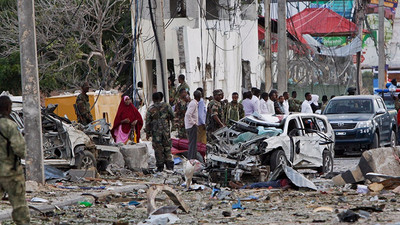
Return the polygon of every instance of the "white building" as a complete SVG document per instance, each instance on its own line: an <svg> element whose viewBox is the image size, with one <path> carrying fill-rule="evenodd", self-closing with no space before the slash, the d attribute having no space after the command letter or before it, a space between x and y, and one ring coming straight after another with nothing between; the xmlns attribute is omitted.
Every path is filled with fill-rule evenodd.
<svg viewBox="0 0 400 225"><path fill-rule="evenodd" d="M223 89L226 98L230 99L232 92L242 93L242 88L261 87L261 79L259 75L258 42L258 0L164 0L164 20L165 28L166 56L168 63L168 70L175 74L176 79L180 74L184 74L189 85L191 95L197 87L204 87L207 96L211 96L214 89ZM148 1L142 1L143 5L139 5L139 38L137 50L137 81L142 80L150 95L152 92L152 78L155 67L156 54L158 54L150 17ZM168 72L167 76L172 75Z"/></svg>

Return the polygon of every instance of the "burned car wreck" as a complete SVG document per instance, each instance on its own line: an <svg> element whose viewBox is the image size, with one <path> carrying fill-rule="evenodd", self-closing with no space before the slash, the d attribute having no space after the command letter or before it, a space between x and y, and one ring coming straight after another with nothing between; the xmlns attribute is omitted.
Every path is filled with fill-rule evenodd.
<svg viewBox="0 0 400 225"><path fill-rule="evenodd" d="M112 145L112 138L110 132L109 125L105 119L96 120L85 126L71 122L68 118L57 116L54 112L58 105L51 105L41 109L42 119L42 130L43 148L44 164L59 167L74 167L80 169L86 169L92 167L96 167L100 170L105 169L113 153L119 152L118 147ZM17 124L21 132L24 133L24 128L22 106L22 102L17 102L13 101L13 108L10 116Z"/></svg>
<svg viewBox="0 0 400 225"><path fill-rule="evenodd" d="M231 127L225 127L220 129L213 133L214 140L207 144L207 165L211 178L214 182L243 181L241 180L258 181L266 181L270 171L273 171L282 164L298 169L312 169L316 170L320 173L327 173L333 171L334 145L334 132L326 117L315 114L294 114L286 116L276 116L255 114L244 118L236 123Z"/></svg>

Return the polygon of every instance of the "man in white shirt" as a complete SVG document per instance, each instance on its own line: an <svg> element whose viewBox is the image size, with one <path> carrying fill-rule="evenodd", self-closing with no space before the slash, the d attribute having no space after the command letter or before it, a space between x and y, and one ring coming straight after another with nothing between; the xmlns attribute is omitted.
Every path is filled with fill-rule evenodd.
<svg viewBox="0 0 400 225"><path fill-rule="evenodd" d="M268 114L276 114L275 109L275 103L277 100L277 91L275 90L271 90L269 94L269 98L267 102L267 108Z"/></svg>
<svg viewBox="0 0 400 225"><path fill-rule="evenodd" d="M301 113L313 113L313 111L311 107L311 103L310 102L312 97L310 93L308 91L305 95L305 99L306 98L303 102L301 108Z"/></svg>
<svg viewBox="0 0 400 225"><path fill-rule="evenodd" d="M253 103L254 111L259 112L260 104L260 98L259 100L260 94L260 90L257 88L253 87L251 93L252 91L252 95L251 102Z"/></svg>
<svg viewBox="0 0 400 225"><path fill-rule="evenodd" d="M245 116L248 116L253 114L256 110L254 104L251 99L252 99L252 93L253 92L249 91L245 93L244 94L244 100L242 101L243 109L244 107Z"/></svg>
<svg viewBox="0 0 400 225"><path fill-rule="evenodd" d="M289 101L288 103L289 96L288 92L284 92L283 94L284 100L283 105L284 109L284 113L285 115L289 115Z"/></svg>
<svg viewBox="0 0 400 225"><path fill-rule="evenodd" d="M197 157L197 136L198 114L198 103L200 100L202 95L200 91L196 90L194 93L194 98L189 104L186 111L184 119L186 132L187 132L187 136L189 141L188 158L189 159L196 159Z"/></svg>
<svg viewBox="0 0 400 225"><path fill-rule="evenodd" d="M264 92L261 95L260 105L259 110L260 114L269 114L267 102L268 102L268 93Z"/></svg>

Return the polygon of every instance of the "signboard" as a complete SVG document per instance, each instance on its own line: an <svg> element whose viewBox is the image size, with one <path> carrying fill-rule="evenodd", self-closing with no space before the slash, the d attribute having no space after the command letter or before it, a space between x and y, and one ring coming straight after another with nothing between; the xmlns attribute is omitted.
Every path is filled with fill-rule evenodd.
<svg viewBox="0 0 400 225"><path fill-rule="evenodd" d="M310 8L326 8L330 9L335 12L344 17L348 19L351 19L352 15L352 11L354 2L354 0L339 0L331 1L317 0L313 0L315 1L311 1Z"/></svg>
<svg viewBox="0 0 400 225"><path fill-rule="evenodd" d="M392 8L397 8L398 2L398 0L384 0L384 6ZM375 4L379 5L379 0L371 0L370 2L371 4Z"/></svg>
<svg viewBox="0 0 400 225"><path fill-rule="evenodd" d="M346 43L346 37L341 36L339 37L323 37L323 44L328 47L339 46L340 46Z"/></svg>

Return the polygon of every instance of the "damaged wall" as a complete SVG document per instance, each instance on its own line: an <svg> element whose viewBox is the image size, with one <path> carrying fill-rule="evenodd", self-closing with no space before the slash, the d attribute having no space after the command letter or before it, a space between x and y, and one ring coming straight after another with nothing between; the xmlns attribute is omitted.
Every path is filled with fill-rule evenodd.
<svg viewBox="0 0 400 225"><path fill-rule="evenodd" d="M169 17L174 15L169 10L169 1L164 1L165 24L167 25L165 32L166 40L166 51L167 59L172 59L176 76L182 73L186 75L188 84L191 88L191 94L198 87L203 87L206 91L207 96L212 95L212 90L220 88L224 91L226 98L230 99L231 93L236 92L242 93L242 61L249 61L249 71L252 86L260 87L261 83L261 79L259 75L258 55L257 4L255 0L252 4L248 3L240 7L235 7L238 1L224 1L224 4L230 4L236 11L236 13L231 12L223 16L224 20L207 20L200 17L200 8L197 0L186 0L186 18L176 18L170 19ZM146 61L156 59L156 46L149 16L148 10L145 3L141 22L142 32L141 40L139 41L140 63L137 80L150 79L152 70ZM145 85L150 88L149 82L144 81ZM239 11L245 10L242 15Z"/></svg>

